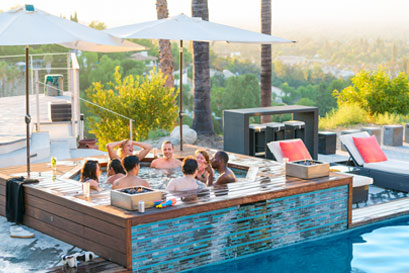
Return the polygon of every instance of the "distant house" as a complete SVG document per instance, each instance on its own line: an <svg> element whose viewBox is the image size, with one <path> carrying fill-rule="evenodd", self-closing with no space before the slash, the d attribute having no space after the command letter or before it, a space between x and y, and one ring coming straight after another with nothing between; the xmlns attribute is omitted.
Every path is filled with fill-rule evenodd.
<svg viewBox="0 0 409 273"><path fill-rule="evenodd" d="M156 66L157 66L157 62L158 58L153 56L148 55L148 53L147 51L143 51L141 52L135 53L131 55L130 59L138 61L143 61L146 65L147 67L152 68Z"/></svg>

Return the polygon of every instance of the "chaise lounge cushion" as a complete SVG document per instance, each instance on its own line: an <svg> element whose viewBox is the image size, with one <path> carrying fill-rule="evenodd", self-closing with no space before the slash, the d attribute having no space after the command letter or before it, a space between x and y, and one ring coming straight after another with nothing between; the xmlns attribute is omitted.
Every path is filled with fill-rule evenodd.
<svg viewBox="0 0 409 273"><path fill-rule="evenodd" d="M283 157L288 158L290 162L302 160L312 159L306 147L301 139L297 139L297 140L290 142L281 142L279 143Z"/></svg>
<svg viewBox="0 0 409 273"><path fill-rule="evenodd" d="M364 164L364 167L370 169L391 173L402 174L409 175L409 162L407 161L403 161L391 159L387 159L389 160L383 162L369 163Z"/></svg>
<svg viewBox="0 0 409 273"><path fill-rule="evenodd" d="M382 162L387 160L387 159L384 153L381 149L377 141L375 135L368 137L352 137L354 143L361 156L365 163L369 163Z"/></svg>

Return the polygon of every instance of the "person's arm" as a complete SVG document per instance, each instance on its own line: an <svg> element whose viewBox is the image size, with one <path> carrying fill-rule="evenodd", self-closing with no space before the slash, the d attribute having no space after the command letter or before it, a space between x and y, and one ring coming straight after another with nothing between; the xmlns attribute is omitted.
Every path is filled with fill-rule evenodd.
<svg viewBox="0 0 409 273"><path fill-rule="evenodd" d="M119 158L114 148L120 145L124 140L121 141L113 142L107 144L106 146L108 153L109 157L111 160L115 159L119 159Z"/></svg>
<svg viewBox="0 0 409 273"><path fill-rule="evenodd" d="M94 190L100 191L99 184L98 182L92 179L87 179L89 180L85 181L90 183L90 188Z"/></svg>
<svg viewBox="0 0 409 273"><path fill-rule="evenodd" d="M141 142L137 142L133 141L132 144L133 145L137 146L141 148L142 148L142 150L138 152L138 157L140 162L148 153L149 153L152 148L153 147L149 144Z"/></svg>
<svg viewBox="0 0 409 273"><path fill-rule="evenodd" d="M209 164L206 169L208 173L208 178L206 183L208 187L212 186L213 184L214 177L214 173L212 168Z"/></svg>
<svg viewBox="0 0 409 273"><path fill-rule="evenodd" d="M215 181L215 185L223 185L228 183L235 182L236 180L236 179L233 172L229 170L226 170L223 175L219 176L216 182Z"/></svg>

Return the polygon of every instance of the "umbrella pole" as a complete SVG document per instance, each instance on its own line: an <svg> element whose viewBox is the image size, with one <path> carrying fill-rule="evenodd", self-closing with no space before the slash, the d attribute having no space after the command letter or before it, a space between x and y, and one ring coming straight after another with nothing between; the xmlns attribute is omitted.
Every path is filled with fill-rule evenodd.
<svg viewBox="0 0 409 273"><path fill-rule="evenodd" d="M29 112L29 59L29 47L27 44L25 52L26 56L26 84L26 114L25 118L26 128L26 139L27 145L26 143L27 149L27 178L30 178L30 128L29 129L30 125L31 118Z"/></svg>
<svg viewBox="0 0 409 273"><path fill-rule="evenodd" d="M179 111L180 131L180 151L183 151L183 133L182 126L183 116L182 112L183 104L182 106L183 100L183 40L180 40L180 58L179 62L180 70L180 81L179 86L180 90L179 99Z"/></svg>

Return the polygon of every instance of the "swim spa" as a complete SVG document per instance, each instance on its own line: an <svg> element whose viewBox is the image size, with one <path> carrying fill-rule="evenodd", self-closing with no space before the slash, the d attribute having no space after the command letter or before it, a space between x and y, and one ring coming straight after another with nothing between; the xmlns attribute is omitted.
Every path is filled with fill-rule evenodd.
<svg viewBox="0 0 409 273"><path fill-rule="evenodd" d="M351 178L338 174L332 174L328 177L306 180L285 176L282 165L277 162L233 154L229 154L231 164L247 168L247 178L220 188L211 188L204 194L185 196L166 196L178 200L176 206L163 209L148 209L142 214L110 206L109 191L93 192L90 198L83 198L78 194L81 190L81 183L59 177L54 181L45 177L39 184L26 186L25 191L27 211L24 224L57 238L87 250L91 250L100 256L125 266L133 271L144 272L156 271L165 272L174 272L226 261L281 247L346 230L351 220ZM0 185L4 188L4 181L0 181ZM192 147L193 151L198 147Z"/></svg>

